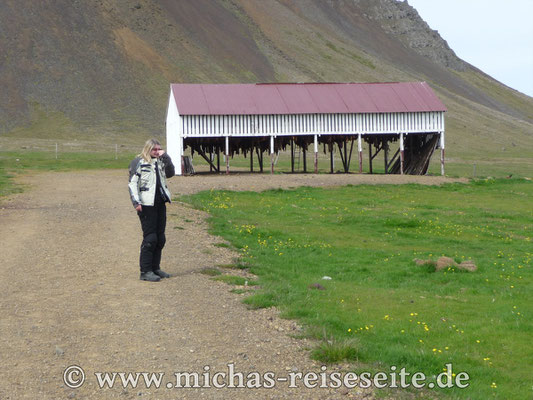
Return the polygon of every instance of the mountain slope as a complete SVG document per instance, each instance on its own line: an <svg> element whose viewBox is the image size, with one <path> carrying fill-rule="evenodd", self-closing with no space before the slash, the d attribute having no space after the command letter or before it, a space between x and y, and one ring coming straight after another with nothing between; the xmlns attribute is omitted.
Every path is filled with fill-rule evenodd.
<svg viewBox="0 0 533 400"><path fill-rule="evenodd" d="M0 4L0 123L0 134L10 136L52 136L58 132L47 131L46 126L63 126L68 135L82 133L99 136L109 133L146 135L163 133L169 82L202 82L347 81L351 82L424 80L430 83L450 109L447 118L447 130L451 153L461 157L481 157L489 151L493 156L522 157L524 150L533 148L533 99L505 86L458 58L436 31L432 31L408 3L386 0L140 0L55 0L51 2L37 2L30 0L3 0Z"/></svg>

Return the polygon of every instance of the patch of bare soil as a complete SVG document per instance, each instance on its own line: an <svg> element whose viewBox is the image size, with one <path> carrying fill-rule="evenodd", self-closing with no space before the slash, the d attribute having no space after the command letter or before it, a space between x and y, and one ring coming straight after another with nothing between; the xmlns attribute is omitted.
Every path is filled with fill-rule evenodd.
<svg viewBox="0 0 533 400"><path fill-rule="evenodd" d="M312 344L305 339L294 339L302 331L294 321L281 320L274 309L250 311L241 302L242 296L230 292L231 287L199 272L208 267L232 263L237 254L226 248L215 246L221 239L208 234L204 214L178 202L168 205L167 244L163 253L163 269L174 276L158 283L140 282L138 262L141 228L127 193L127 177L125 171L86 171L78 172L25 175L18 179L29 186L25 192L5 199L0 205L1 296L0 301L0 399L126 399L141 398L164 399L250 399L324 399L374 397L371 391L322 388L307 389L300 380L297 388L289 388L288 382L278 381L273 389L205 388L166 388L176 383L175 372L195 372L202 378L204 373L228 372L228 364L233 364L236 372L274 373L276 378L286 378L290 372L321 372L320 365L308 359L308 351ZM213 175L173 178L170 183L174 194L189 193L205 189L260 190L275 187L313 186L410 181L431 184L444 182L441 178L413 177L374 177L350 175L319 176L311 175ZM96 372L144 372L165 373L161 388L147 388L142 380L136 388L123 388L118 380L113 388L99 388ZM79 389L68 388L64 382L64 370L74 364L84 369L85 381ZM73 382L79 379L80 374L70 374ZM328 366L328 372L342 367Z"/></svg>

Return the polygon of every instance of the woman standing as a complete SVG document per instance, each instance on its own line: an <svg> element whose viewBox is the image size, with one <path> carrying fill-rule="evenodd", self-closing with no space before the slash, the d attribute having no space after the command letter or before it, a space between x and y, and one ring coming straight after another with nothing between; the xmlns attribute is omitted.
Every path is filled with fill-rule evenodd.
<svg viewBox="0 0 533 400"><path fill-rule="evenodd" d="M171 195L165 179L175 175L175 170L171 159L161 147L160 143L155 139L149 139L145 144L141 153L129 164L129 190L132 203L140 219L143 235L143 239L140 251L140 280L156 282L163 278L170 278L169 274L161 270L160 265L162 250L165 244L166 210L166 202L171 202Z"/></svg>

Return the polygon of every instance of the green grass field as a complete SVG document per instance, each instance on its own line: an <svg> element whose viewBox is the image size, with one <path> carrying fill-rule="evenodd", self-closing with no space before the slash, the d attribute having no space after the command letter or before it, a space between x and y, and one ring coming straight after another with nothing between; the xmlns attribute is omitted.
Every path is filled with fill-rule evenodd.
<svg viewBox="0 0 533 400"><path fill-rule="evenodd" d="M533 234L533 182L514 176L527 176L527 165L517 164L513 179L479 180L469 184L451 184L440 187L414 185L394 186L350 186L334 189L301 188L293 191L274 190L261 193L206 192L184 199L210 212L213 231L229 240L242 253L242 260L258 278L260 289L245 301L252 307L279 306L285 317L298 319L306 328L306 334L320 340L312 356L325 362L352 361L356 371L390 371L391 366L404 367L411 373L421 371L431 377L441 372L446 363L452 363L454 374L465 370L470 376L469 389L432 390L429 395L457 398L528 398L532 397L533 351L530 345L533 309L528 298L533 285L531 238ZM115 154L115 145L109 145L105 151L60 151L56 160L55 151L26 150L0 151L0 197L23 189L12 180L14 175L28 171L126 168L135 153L125 149ZM453 269L435 272L433 267L415 265L414 258L435 260L443 254L459 261L471 258L480 269L471 273ZM468 176L469 165L447 164L459 175ZM511 166L506 164L501 167L485 164L504 177ZM287 157L281 157L278 170L287 172L290 167ZM328 160L321 155L321 173L327 172ZM236 159L234 165L246 168L249 161ZM318 282L325 290L309 288Z"/></svg>
<svg viewBox="0 0 533 400"><path fill-rule="evenodd" d="M430 394L455 398L490 398L515 399L532 397L533 349L530 343L533 332L531 296L533 288L532 254L533 218L533 182L524 179L478 180L470 184L449 184L439 187L414 185L392 186L349 186L335 189L303 188L289 191L276 190L260 193L215 191L202 193L183 199L209 212L214 233L230 241L240 251L262 288L245 301L252 307L279 306L284 317L298 319L306 328L307 335L320 339L322 344L312 354L321 361L358 360L356 371L390 371L390 366L404 367L411 373L421 371L430 376L439 374L447 363L453 363L453 373L468 372L470 386L466 389L433 390ZM452 268L437 272L433 266L416 266L414 258L435 260L442 255L453 257L457 262L470 259L479 267L474 273ZM316 283L322 285L325 290L309 288Z"/></svg>
<svg viewBox="0 0 533 400"><path fill-rule="evenodd" d="M135 154L130 151L115 153L114 147L108 151L93 152L83 151L77 151L59 152L56 159L55 151L51 150L45 151L26 150L28 151L0 151L0 197L13 193L21 191L21 187L16 185L13 180L14 175L32 170L37 171L63 171L76 170L122 168L126 169L130 161L134 158Z"/></svg>

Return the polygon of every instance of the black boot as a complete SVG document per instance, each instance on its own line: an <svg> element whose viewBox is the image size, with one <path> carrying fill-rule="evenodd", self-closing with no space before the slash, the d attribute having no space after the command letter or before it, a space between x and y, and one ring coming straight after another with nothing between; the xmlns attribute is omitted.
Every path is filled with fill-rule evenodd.
<svg viewBox="0 0 533 400"><path fill-rule="evenodd" d="M156 282L160 281L160 277L152 272L153 271L148 271L146 272L141 272L140 276L140 280L148 281L152 282Z"/></svg>
<svg viewBox="0 0 533 400"><path fill-rule="evenodd" d="M169 278L170 276L171 275L165 272L160 269L158 269L153 271L154 274L161 278Z"/></svg>

